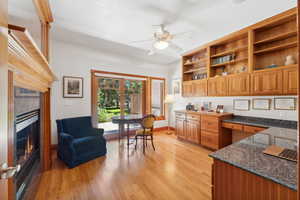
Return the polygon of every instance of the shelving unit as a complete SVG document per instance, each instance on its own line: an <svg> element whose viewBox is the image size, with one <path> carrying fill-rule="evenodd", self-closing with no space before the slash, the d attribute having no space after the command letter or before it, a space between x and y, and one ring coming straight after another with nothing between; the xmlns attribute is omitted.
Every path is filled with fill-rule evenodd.
<svg viewBox="0 0 300 200"><path fill-rule="evenodd" d="M203 48L195 53L187 55L183 57L183 77L184 81L189 81L199 79L206 79L207 77L207 67L208 55L207 48Z"/></svg>
<svg viewBox="0 0 300 200"><path fill-rule="evenodd" d="M186 54L182 58L182 86L183 90L182 94L187 97L206 96L226 96L273 95L284 95L297 94L298 82L297 78L298 54L298 36L296 19L298 10L294 8L253 25L206 44ZM208 77L204 80L195 80L195 75L205 73ZM286 60L287 56L292 57L294 61L293 64L287 65Z"/></svg>
<svg viewBox="0 0 300 200"><path fill-rule="evenodd" d="M242 68L248 72L248 35L247 33L241 33L241 34L231 38L225 41L222 41L210 47L211 54L210 59L211 59L210 70L210 77L221 76L222 76L223 71L224 72L228 74L236 74L244 71L241 70Z"/></svg>
<svg viewBox="0 0 300 200"><path fill-rule="evenodd" d="M267 68L272 65L279 66L285 66L285 61L287 56L292 56L297 64L298 63L297 56L297 48L298 44L296 26L297 26L296 19L296 15L293 15L282 20L276 21L266 26L261 27L254 29L254 36L255 40L253 46L254 47L253 58L254 62L253 69L254 70Z"/></svg>

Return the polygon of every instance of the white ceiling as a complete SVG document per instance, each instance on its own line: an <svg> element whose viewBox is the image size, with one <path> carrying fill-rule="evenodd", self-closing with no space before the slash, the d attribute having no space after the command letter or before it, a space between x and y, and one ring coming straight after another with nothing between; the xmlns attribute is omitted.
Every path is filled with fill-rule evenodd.
<svg viewBox="0 0 300 200"><path fill-rule="evenodd" d="M167 29L172 33L179 33L189 31L189 33L174 40L175 43L180 46L186 51L190 50L205 43L218 38L252 24L256 22L296 6L296 0L247 0L238 4L233 3L233 0L54 0L50 1L55 21L52 28L54 38L65 41L84 44L93 48L103 48L112 52L116 52L139 58L150 62L164 64L173 62L179 59L180 55L175 51L171 49L163 50L152 56L147 56L147 51L151 46L151 42L139 43L132 43L132 41L141 40L151 38L154 28L151 26L163 23L167 25ZM32 22L35 13L31 0L9 0L9 14L15 18Z"/></svg>

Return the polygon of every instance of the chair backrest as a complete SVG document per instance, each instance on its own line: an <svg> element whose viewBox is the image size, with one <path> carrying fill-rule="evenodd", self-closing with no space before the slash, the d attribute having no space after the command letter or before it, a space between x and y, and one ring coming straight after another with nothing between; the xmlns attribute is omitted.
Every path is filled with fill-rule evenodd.
<svg viewBox="0 0 300 200"><path fill-rule="evenodd" d="M76 138L78 138L86 136L86 133L89 132L92 127L91 117L90 116L87 116L83 117L69 118L55 121L57 122L57 124L58 134L62 132L67 133L75 137Z"/></svg>
<svg viewBox="0 0 300 200"><path fill-rule="evenodd" d="M154 122L155 120L155 116L153 114L149 114L149 115L144 116L141 122L142 127L145 129L153 129Z"/></svg>

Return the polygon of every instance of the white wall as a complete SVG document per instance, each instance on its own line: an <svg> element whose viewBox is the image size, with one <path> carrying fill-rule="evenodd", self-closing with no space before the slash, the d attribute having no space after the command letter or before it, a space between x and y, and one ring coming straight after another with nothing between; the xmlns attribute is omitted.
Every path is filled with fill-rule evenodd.
<svg viewBox="0 0 300 200"><path fill-rule="evenodd" d="M185 109L185 106L189 103L195 104L202 105L203 102L212 102L213 109L218 105L224 105L225 109L225 112L231 112L235 114L235 115L250 116L269 118L277 119L292 120L297 120L297 111L292 111L274 110L273 101L272 102L271 110L267 111L261 110L253 110L252 108L248 111L239 111L233 110L233 99L251 99L259 97L198 97L184 98L179 96L174 99L176 99L176 103L172 105L171 113L172 113L171 117L172 125L174 125L174 111L177 110ZM175 63L171 64L171 69L169 75L169 92L173 91L172 90L172 80L180 78L181 80L181 70L180 61ZM258 98L274 98L274 96L260 97Z"/></svg>
<svg viewBox="0 0 300 200"><path fill-rule="evenodd" d="M67 43L60 41L53 40L51 43L51 65L58 79L53 85L51 99L52 103L51 107L52 131L52 144L57 144L57 136L56 119L60 119L64 118L91 115L91 89L90 85L91 83L90 70L93 69L116 72L136 74L150 76L164 77L167 78L168 72L167 66L160 66L147 63L119 55L115 55L107 54L98 50L75 44ZM84 98L74 99L63 98L62 80L63 76L76 76L84 78ZM155 124L156 127L165 126L167 122L163 121L160 121Z"/></svg>

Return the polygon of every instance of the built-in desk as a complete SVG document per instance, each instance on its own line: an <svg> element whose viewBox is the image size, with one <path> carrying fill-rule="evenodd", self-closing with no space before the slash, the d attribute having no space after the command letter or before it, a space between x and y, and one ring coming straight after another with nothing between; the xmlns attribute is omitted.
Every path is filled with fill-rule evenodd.
<svg viewBox="0 0 300 200"><path fill-rule="evenodd" d="M232 130L232 143L236 142L251 136L268 128L271 127L286 128L297 129L297 122L295 121L282 120L263 118L254 117L242 116L234 116L233 118L227 119L222 120L222 127L228 129Z"/></svg>
<svg viewBox="0 0 300 200"><path fill-rule="evenodd" d="M212 195L214 200L239 200L243 199L256 200L276 199L289 200L297 200L297 163L292 161L264 154L263 151L271 145L275 145L284 148L296 150L297 146L297 122L293 121L248 117L236 116L230 119L224 119L221 126L229 130L234 130L242 132L250 132L251 136L240 140L217 151L209 155L215 160L212 169Z"/></svg>

